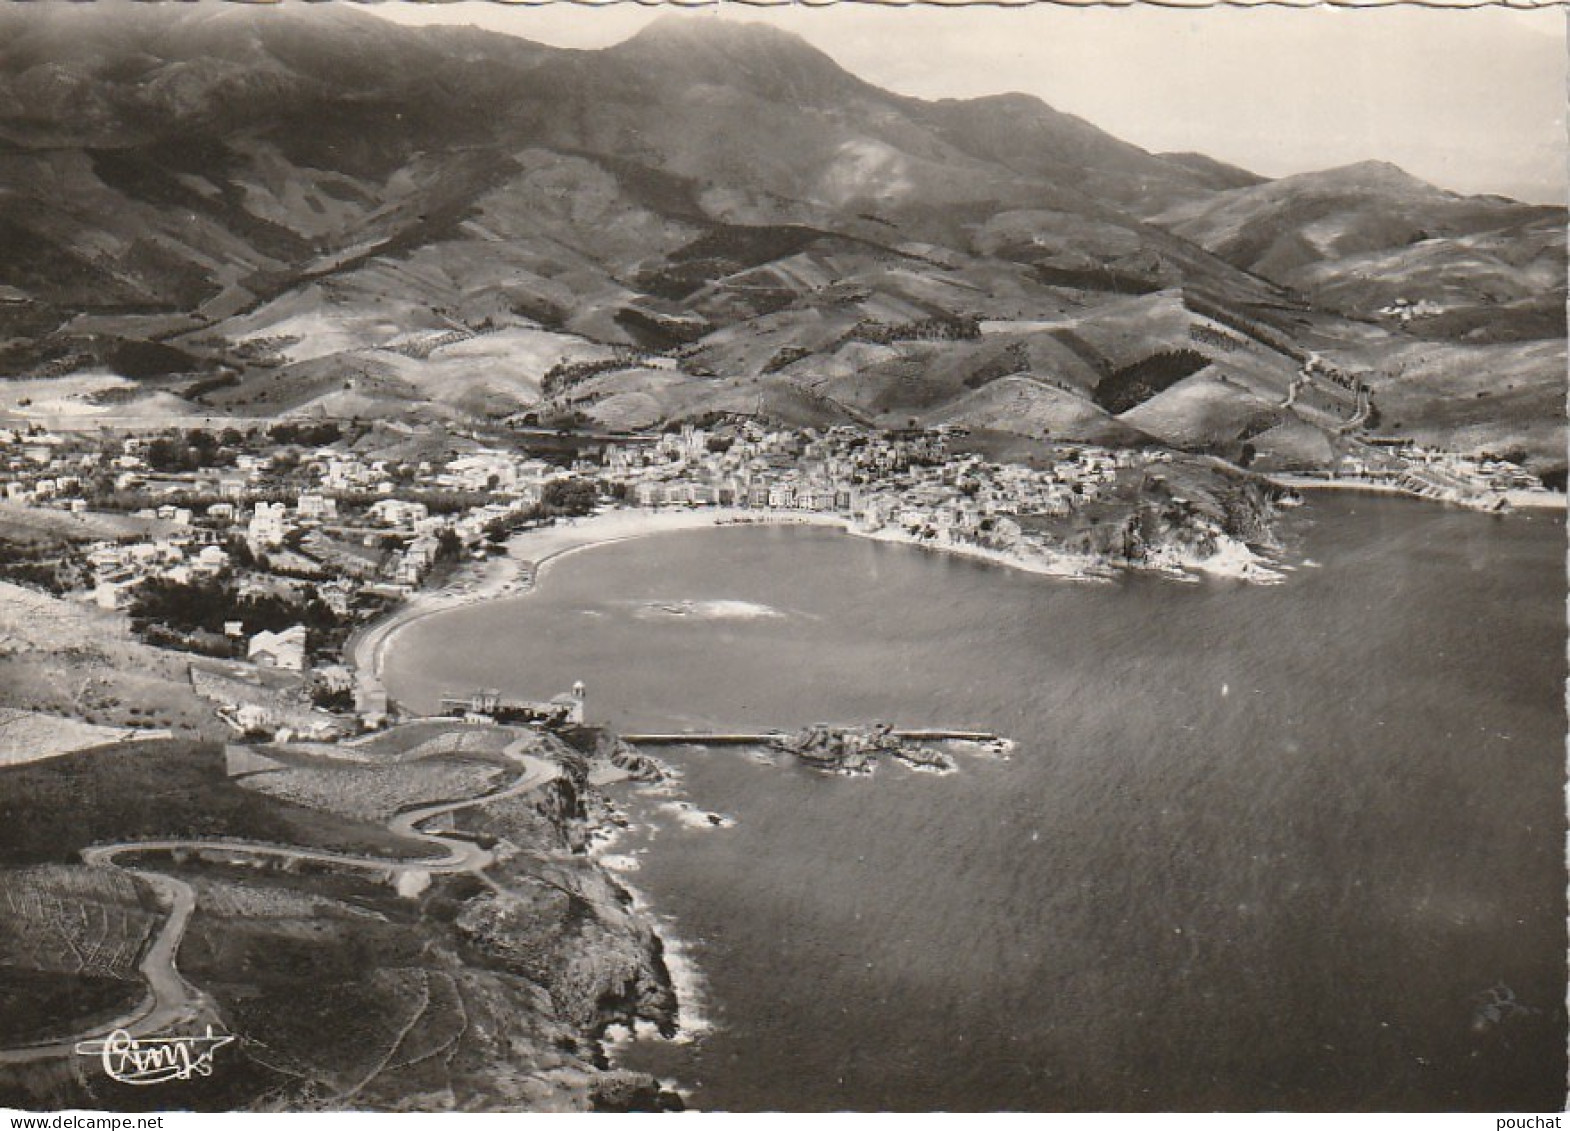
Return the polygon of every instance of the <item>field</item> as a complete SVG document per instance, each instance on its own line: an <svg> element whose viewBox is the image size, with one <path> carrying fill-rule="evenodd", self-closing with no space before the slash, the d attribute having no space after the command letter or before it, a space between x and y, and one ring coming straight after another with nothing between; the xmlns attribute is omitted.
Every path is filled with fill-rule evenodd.
<svg viewBox="0 0 1570 1131"><path fill-rule="evenodd" d="M270 745L258 750L277 763L309 767L339 767L351 764L370 764L407 763L448 756L497 765L505 764L504 750L524 739L533 739L525 747L532 750L542 740L538 733L527 729L502 726L476 726L453 719L418 719L383 731L336 743L300 742Z"/></svg>
<svg viewBox="0 0 1570 1131"><path fill-rule="evenodd" d="M553 1004L544 990L515 975L476 967L460 958L455 937L441 917L378 886L344 875L301 877L201 866L180 871L198 889L197 909L182 949L181 970L225 1003L225 1019L248 1038L247 1054L292 1082L296 1107L363 1108L451 1107L476 1094L552 1109L580 1106L590 1072L569 1029L552 1018Z"/></svg>
<svg viewBox="0 0 1570 1131"><path fill-rule="evenodd" d="M1461 451L1490 450L1500 454L1517 448L1535 470L1565 465L1564 416L1565 342L1557 341L1476 345L1418 341L1386 354L1382 360L1386 376L1374 384L1374 397L1382 417L1378 432Z"/></svg>
<svg viewBox="0 0 1570 1131"><path fill-rule="evenodd" d="M128 874L114 870L63 866L0 868L0 994L7 1006L0 1013L0 1041L23 1042L64 1034L96 1017L115 1014L139 1001L144 991L136 964L163 915L151 893Z"/></svg>
<svg viewBox="0 0 1570 1131"><path fill-rule="evenodd" d="M106 390L135 389L135 383L114 374L101 373L43 378L12 378L0 385L0 413L14 413L23 417L38 415L91 417L103 411L96 398Z"/></svg>
<svg viewBox="0 0 1570 1131"><path fill-rule="evenodd" d="M344 745L339 749L352 749L378 761L393 759L400 761L418 760L440 754L460 754L472 757L500 754L506 747L536 732L508 727L474 726L451 720L415 721Z"/></svg>
<svg viewBox="0 0 1570 1131"><path fill-rule="evenodd" d="M380 898L368 881L360 877L342 874L312 876L309 891L286 885L297 881L273 873L245 871L243 880L236 881L230 874L236 867L189 862L181 866L178 875L196 889L198 903L207 913L221 918L266 920L311 919L319 916L382 919L384 913L359 905L355 900Z"/></svg>
<svg viewBox="0 0 1570 1131"><path fill-rule="evenodd" d="M130 637L124 618L77 602L66 601L13 584L0 581L0 706L64 716L111 727L168 728L188 734L215 734L220 725L190 689L181 657L141 644Z"/></svg>
<svg viewBox="0 0 1570 1131"><path fill-rule="evenodd" d="M128 728L111 728L96 726L71 719L0 707L0 766L14 765L135 738L135 731Z"/></svg>
<svg viewBox="0 0 1570 1131"><path fill-rule="evenodd" d="M139 1001L145 992L139 983L100 975L78 975L0 965L0 1001L5 1001L5 1009L0 1010L0 1044L11 1045L44 1041L69 1035L97 1019L116 1016Z"/></svg>
<svg viewBox="0 0 1570 1131"><path fill-rule="evenodd" d="M972 393L961 397L927 419L936 425L959 424L968 428L1009 433L1025 437L1103 443L1136 443L1142 438L1134 428L1111 416L1090 400L1026 375L1007 375Z"/></svg>
<svg viewBox="0 0 1570 1131"><path fill-rule="evenodd" d="M53 865L0 869L0 951L10 965L64 973L133 978L141 950L162 916L152 895L129 874L118 870Z"/></svg>
<svg viewBox="0 0 1570 1131"><path fill-rule="evenodd" d="M63 510L27 506L9 501L0 501L0 539L15 542L54 545L64 543L117 539L124 537L142 537L163 532L169 528L169 523L126 515L99 513L72 514Z"/></svg>
<svg viewBox="0 0 1570 1131"><path fill-rule="evenodd" d="M417 857L428 854L427 847L401 839L380 827L325 814L249 790L227 778L222 747L212 743L156 740L121 744L0 770L0 863L72 862L81 848L96 843L166 837L232 837L357 853Z"/></svg>
<svg viewBox="0 0 1570 1131"><path fill-rule="evenodd" d="M250 776L245 787L302 806L373 823L383 823L416 804L477 796L495 785L505 771L494 763L446 759L386 765L351 764L333 767L292 767Z"/></svg>

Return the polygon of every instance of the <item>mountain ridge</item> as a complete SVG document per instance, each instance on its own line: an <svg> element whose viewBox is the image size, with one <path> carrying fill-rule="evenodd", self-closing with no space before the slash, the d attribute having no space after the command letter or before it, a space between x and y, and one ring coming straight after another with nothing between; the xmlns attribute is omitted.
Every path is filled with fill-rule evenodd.
<svg viewBox="0 0 1570 1131"><path fill-rule="evenodd" d="M388 410L657 424L758 399L898 421L950 418L992 380L1023 373L1088 399L1093 380L1166 353L1199 348L1224 380L1166 404L1211 406L1150 439L1236 456L1256 422L1214 424L1286 401L1306 357L1327 357L1379 393L1418 351L1439 352L1446 375L1499 355L1531 359L1530 377L1512 360L1499 365L1536 391L1495 420L1484 394L1458 414L1452 379L1429 401L1401 388L1403 434L1493 444L1527 431L1521 412L1561 414L1537 342L1563 337L1563 211L1448 193L1378 161L1272 181L1197 154L1152 154L1025 94L927 102L875 88L799 38L766 26L671 16L603 51L564 50L471 29L412 30L355 11L117 9L107 28L60 8L0 10L0 101L1 283L23 297L0 304L0 373L21 377L104 366L128 342L162 342L190 359L157 388L194 394L193 413L322 412L346 399ZM551 367L620 350L654 360L612 389L605 378L541 392ZM1333 434L1350 413L1289 404L1276 415ZM1072 430L1102 410L1041 410ZM1057 437L1051 422L1018 425L1031 438ZM980 325L999 350L970 348ZM471 345L439 345L458 328ZM1486 373L1463 384L1487 395Z"/></svg>

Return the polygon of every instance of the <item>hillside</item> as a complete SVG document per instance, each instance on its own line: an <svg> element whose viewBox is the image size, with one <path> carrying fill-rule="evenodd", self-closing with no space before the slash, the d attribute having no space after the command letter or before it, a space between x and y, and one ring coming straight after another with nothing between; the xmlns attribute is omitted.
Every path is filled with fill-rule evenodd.
<svg viewBox="0 0 1570 1131"><path fill-rule="evenodd" d="M183 735L211 733L215 728L209 709L194 695L179 657L133 640L121 617L81 603L53 597L19 585L0 581L0 705L114 728L171 729Z"/></svg>
<svg viewBox="0 0 1570 1131"><path fill-rule="evenodd" d="M623 429L716 412L766 412L797 423L931 424L992 417L1025 389L1034 406L1013 429L1149 439L1226 454L1259 424L1260 405L1280 405L1311 352L1380 387L1396 378L1379 368L1420 340L1431 354L1513 343L1533 360L1510 373L1535 392L1497 399L1446 430L1448 386L1401 380L1402 416L1432 422L1437 443L1515 434L1535 462L1562 460L1562 412L1541 416L1563 378L1564 211L1455 196L1378 164L1270 181L1197 154L1153 155L1026 95L926 102L876 89L792 35L739 22L668 17L606 51L559 50L470 29L407 29L345 7L10 5L0 16L0 348L0 376L134 381L71 411L127 427L204 417L283 415L585 418ZM1206 356L1205 396L1178 391L1139 416L1108 424L1094 389L1119 371L1183 349ZM1348 417L1284 405L1269 435L1334 430ZM59 422L33 394L0 401L0 420Z"/></svg>
<svg viewBox="0 0 1570 1131"><path fill-rule="evenodd" d="M1565 210L1520 204L1500 197L1464 197L1435 188L1386 163L1367 163L1233 188L1203 200L1183 202L1155 216L1153 221L1217 254L1230 263L1299 292L1317 305L1357 318L1388 317L1432 337L1475 337L1480 329L1493 341L1564 335ZM1400 309L1421 303L1430 308L1401 319ZM1526 310L1548 316L1544 321L1527 321ZM1488 315L1468 321L1464 315L1485 309Z"/></svg>

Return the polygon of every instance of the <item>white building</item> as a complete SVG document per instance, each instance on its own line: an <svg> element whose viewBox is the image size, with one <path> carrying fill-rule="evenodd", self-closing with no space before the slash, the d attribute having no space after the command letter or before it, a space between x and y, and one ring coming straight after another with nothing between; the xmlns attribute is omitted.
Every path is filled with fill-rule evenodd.
<svg viewBox="0 0 1570 1131"><path fill-rule="evenodd" d="M263 631L254 635L249 642L247 650L247 659L256 665L291 671L303 671L305 667L305 654L307 631L303 625L296 625L278 633Z"/></svg>
<svg viewBox="0 0 1570 1131"><path fill-rule="evenodd" d="M208 545L198 552L191 564L193 572L210 575L220 572L229 563L229 555L224 549L216 545Z"/></svg>
<svg viewBox="0 0 1570 1131"><path fill-rule="evenodd" d="M368 515L372 520L388 526L413 529L414 524L428 517L428 509L425 504L392 498L380 500L368 508Z"/></svg>
<svg viewBox="0 0 1570 1131"><path fill-rule="evenodd" d="M261 502L257 506L247 526L246 539L253 549L276 547L282 544L290 528L286 504Z"/></svg>
<svg viewBox="0 0 1570 1131"><path fill-rule="evenodd" d="M317 520L336 517L337 511L337 500L320 494L300 494L296 503L296 511L302 520Z"/></svg>

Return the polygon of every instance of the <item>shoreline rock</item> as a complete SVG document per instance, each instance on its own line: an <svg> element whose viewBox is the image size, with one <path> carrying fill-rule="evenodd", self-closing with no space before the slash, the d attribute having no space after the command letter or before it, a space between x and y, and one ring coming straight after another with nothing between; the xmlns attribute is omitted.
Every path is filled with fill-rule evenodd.
<svg viewBox="0 0 1570 1131"><path fill-rule="evenodd" d="M775 740L774 748L793 755L801 761L820 770L848 775L871 773L879 757L892 757L914 768L946 772L955 769L955 762L948 753L897 737L889 723L873 723L859 726L830 726L817 723L797 733Z"/></svg>

